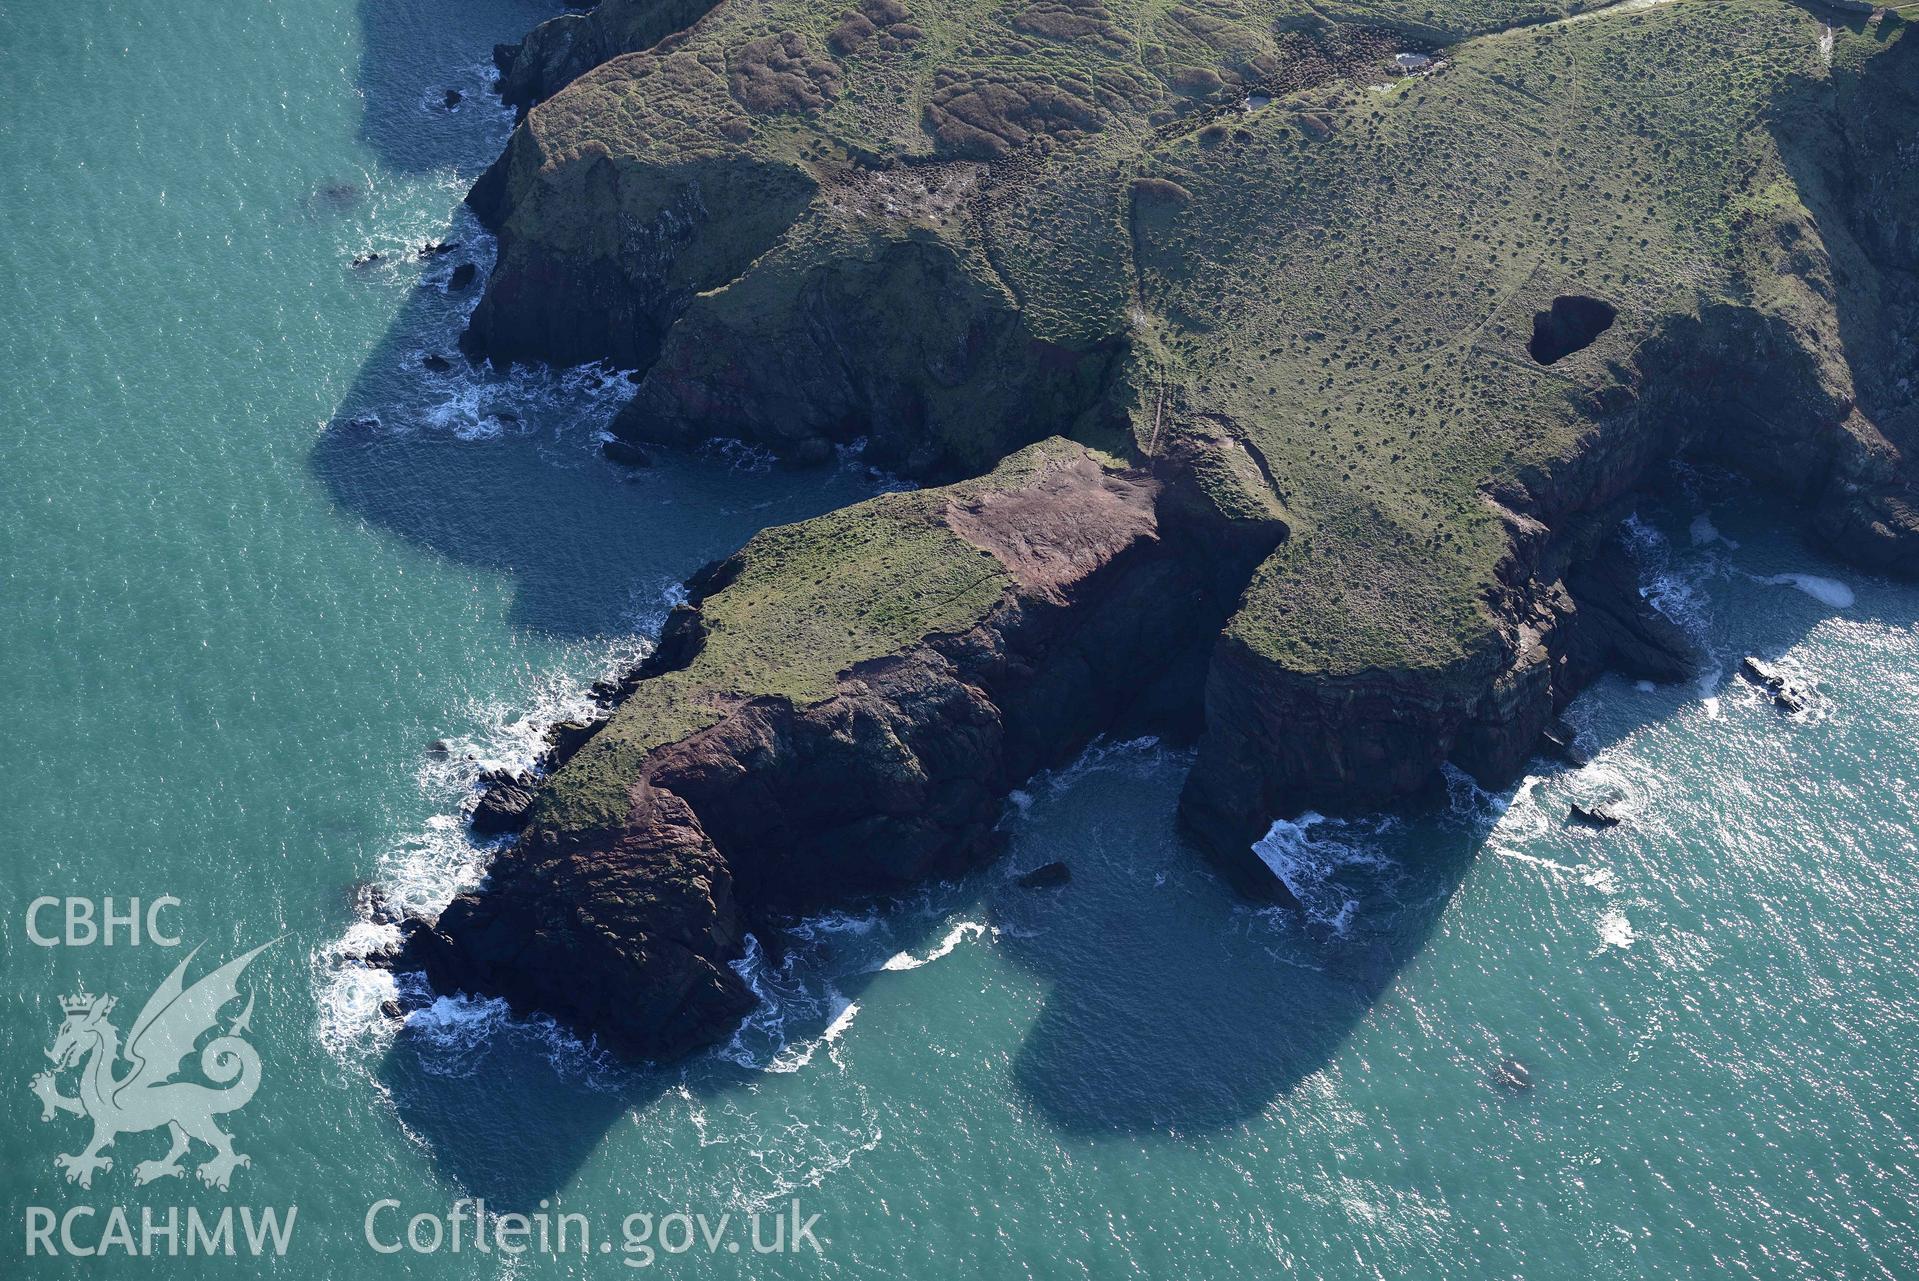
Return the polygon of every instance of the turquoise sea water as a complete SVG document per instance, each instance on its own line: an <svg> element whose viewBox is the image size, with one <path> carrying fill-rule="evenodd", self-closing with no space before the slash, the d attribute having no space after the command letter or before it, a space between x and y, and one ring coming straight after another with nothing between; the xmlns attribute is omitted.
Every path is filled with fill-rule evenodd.
<svg viewBox="0 0 1919 1281"><path fill-rule="evenodd" d="M719 453L626 476L596 458L593 437L623 389L616 377L430 373L420 357L451 350L462 307L444 278L485 248L457 201L508 129L484 91L487 52L546 14L507 0L59 6L0 0L0 419L0 704L9 823L0 862L0 1275L615 1276L647 1256L621 1248L628 1214L734 1216L717 1249L650 1256L657 1271L751 1277L1905 1277L1919 1274L1914 1046L1919 1043L1919 593L1818 561L1736 489L1687 476L1634 527L1649 586L1707 639L1721 669L1684 688L1605 681L1574 707L1595 763L1549 768L1496 796L1454 781L1449 805L1421 816L1280 824L1261 847L1309 904L1306 916L1238 903L1174 839L1171 813L1187 757L1149 743L1109 744L1013 798L1004 862L913 902L802 921L752 960L766 1006L729 1047L668 1071L631 1071L483 1002L440 1002L396 1028L377 1014L385 982L338 959L376 931L355 907L362 881L429 908L481 868L457 821L480 762L522 760L595 675L634 653L679 577L758 527L850 502L879 483L854 465L795 476ZM38 948L24 931L33 898L167 895L179 933L222 958L280 936L248 973L265 1083L229 1126L252 1161L224 1192L181 1179L135 1187L131 1167L165 1147L159 1133L124 1135L90 1190L67 1184L52 1162L85 1138L77 1118L42 1123L29 1086L77 985L122 997L121 1028L181 955L160 947ZM25 1257L31 1211L298 1206L284 1259ZM476 1195L495 1212L584 1213L595 1232L586 1257L374 1253L362 1237L369 1204L399 1201L379 1231ZM1786 718L1730 673L1742 653L1778 658L1817 690L1806 716ZM758 1256L742 1220L799 1201L823 1251ZM1618 799L1629 821L1606 833L1566 825L1568 800ZM1061 892L1014 890L1012 874L1060 858L1075 872ZM428 264L411 253L425 239L464 242ZM1523 1063L1531 1089L1500 1080L1503 1061Z"/></svg>

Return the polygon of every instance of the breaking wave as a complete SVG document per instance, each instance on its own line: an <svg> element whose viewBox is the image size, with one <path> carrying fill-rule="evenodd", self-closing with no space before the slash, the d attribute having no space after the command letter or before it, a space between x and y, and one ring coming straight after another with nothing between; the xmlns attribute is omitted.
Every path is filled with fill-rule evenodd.
<svg viewBox="0 0 1919 1281"><path fill-rule="evenodd" d="M886 960L880 968L885 971L899 972L914 970L949 955L965 941L985 937L991 932L988 926L975 921L963 921L953 927L936 947L923 957L916 957L905 951L897 952Z"/></svg>
<svg viewBox="0 0 1919 1281"><path fill-rule="evenodd" d="M1294 820L1277 819L1252 849L1294 896L1308 920L1346 936L1360 907L1363 889L1352 881L1354 872L1387 873L1397 865L1376 846L1377 839L1399 826L1399 819L1389 816L1357 821L1331 819L1312 811Z"/></svg>

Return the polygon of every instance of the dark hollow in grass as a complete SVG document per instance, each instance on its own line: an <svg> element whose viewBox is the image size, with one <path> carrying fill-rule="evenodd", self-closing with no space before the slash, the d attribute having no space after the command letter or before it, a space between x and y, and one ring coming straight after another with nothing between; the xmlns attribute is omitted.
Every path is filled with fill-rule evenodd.
<svg viewBox="0 0 1919 1281"><path fill-rule="evenodd" d="M1589 346L1612 325L1618 313L1612 305L1600 299L1582 295L1565 295L1556 297L1549 310L1535 313L1533 335L1528 345L1529 354L1540 364L1549 365Z"/></svg>

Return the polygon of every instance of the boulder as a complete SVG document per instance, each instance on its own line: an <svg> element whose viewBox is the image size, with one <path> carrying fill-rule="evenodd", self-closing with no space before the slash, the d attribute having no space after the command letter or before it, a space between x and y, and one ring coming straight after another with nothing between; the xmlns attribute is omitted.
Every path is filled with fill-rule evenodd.
<svg viewBox="0 0 1919 1281"><path fill-rule="evenodd" d="M1055 861L1038 867L1016 877L1015 884L1024 889L1042 889L1059 887L1069 884L1072 878L1070 868L1066 863Z"/></svg>
<svg viewBox="0 0 1919 1281"><path fill-rule="evenodd" d="M1562 717L1555 716L1541 733L1541 740L1552 756L1574 767L1581 767L1590 762L1590 755L1577 745L1577 730Z"/></svg>
<svg viewBox="0 0 1919 1281"><path fill-rule="evenodd" d="M493 769L482 774L483 792L470 820L471 827L479 835L490 836L519 831L526 826L535 798L535 781L528 775Z"/></svg>

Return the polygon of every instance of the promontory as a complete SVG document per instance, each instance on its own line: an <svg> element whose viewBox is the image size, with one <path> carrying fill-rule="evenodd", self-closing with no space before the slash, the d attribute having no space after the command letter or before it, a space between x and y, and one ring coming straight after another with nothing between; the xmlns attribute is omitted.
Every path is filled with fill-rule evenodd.
<svg viewBox="0 0 1919 1281"><path fill-rule="evenodd" d="M1198 743L1181 815L1196 844L1247 892L1279 892L1250 847L1276 816L1403 803L1450 763L1491 785L1512 779L1576 689L1609 666L1660 680L1687 674L1683 637L1639 596L1613 535L1636 494L1680 457L1745 475L1831 554L1884 573L1919 574L1919 42L1897 11L1771 0L820 0L605 0L498 50L503 92L525 117L469 199L499 245L464 344L476 360L613 363L639 381L615 433L640 450L734 437L806 465L849 443L921 487L763 533L692 579L653 656L609 693L607 718L563 732L514 845L435 922L413 922L403 958L441 989L503 995L636 1056L675 1056L724 1037L755 999L735 965L758 922L965 871L990 858L1005 793L1105 733L1161 732Z"/></svg>

